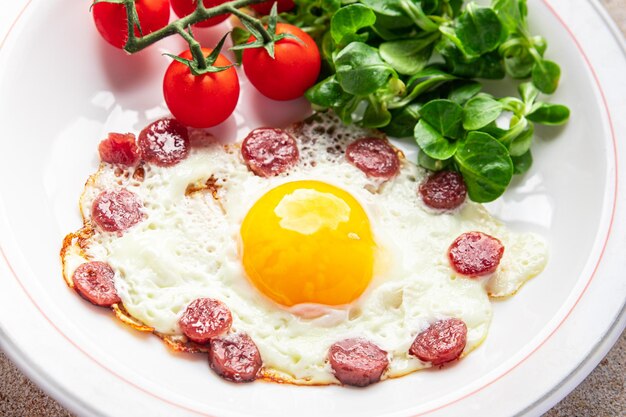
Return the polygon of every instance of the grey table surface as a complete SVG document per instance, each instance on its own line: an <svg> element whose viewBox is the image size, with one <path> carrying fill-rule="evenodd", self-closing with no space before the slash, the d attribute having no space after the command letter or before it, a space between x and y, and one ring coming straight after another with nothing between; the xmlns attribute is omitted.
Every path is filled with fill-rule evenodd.
<svg viewBox="0 0 626 417"><path fill-rule="evenodd" d="M626 332L624 332L617 343L591 374L571 393L547 413L543 417L626 417ZM0 417L68 417L72 415L27 378L7 357L4 353L0 352ZM626 36L626 0L602 0L611 15Z"/></svg>

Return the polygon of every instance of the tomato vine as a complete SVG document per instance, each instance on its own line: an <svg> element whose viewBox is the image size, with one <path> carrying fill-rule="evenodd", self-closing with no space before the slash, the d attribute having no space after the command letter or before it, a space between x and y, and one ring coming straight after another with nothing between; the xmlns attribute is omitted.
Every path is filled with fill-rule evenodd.
<svg viewBox="0 0 626 417"><path fill-rule="evenodd" d="M193 70L200 75L210 70L211 64L203 54L201 46L193 36L190 27L195 24L216 16L227 14L232 14L238 17L243 24L250 30L258 34L262 39L263 45L268 45L281 39L266 29L260 20L238 9L252 5L262 3L266 0L234 0L212 7L206 7L202 1L197 2L195 11L184 17L180 18L157 30L143 35L140 23L135 0L95 0L91 6L101 3L119 4L124 6L126 11L128 36L126 43L123 48L127 53L134 54L167 37L178 34L188 43L195 63ZM136 35L135 28L139 32L140 36Z"/></svg>

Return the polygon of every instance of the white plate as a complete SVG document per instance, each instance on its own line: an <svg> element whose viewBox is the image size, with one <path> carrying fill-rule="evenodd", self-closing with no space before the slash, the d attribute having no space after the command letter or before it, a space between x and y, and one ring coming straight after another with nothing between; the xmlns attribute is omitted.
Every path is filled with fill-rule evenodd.
<svg viewBox="0 0 626 417"><path fill-rule="evenodd" d="M147 121L165 113L159 85L167 60L158 54L166 49L177 53L183 44L174 38L130 58L104 44L93 29L87 1L53 0L18 0L0 5L0 32L5 33L19 12L19 18L0 49L0 332L2 347L35 381L77 414L111 416L238 416L242 415L355 416L485 416L539 415L566 394L597 364L626 325L623 309L626 298L625 181L618 167L626 135L626 82L626 63L623 42L596 3L579 0L529 1L532 27L549 40L548 56L561 64L563 71L561 87L551 101L568 104L572 110L571 122L563 129L538 129L534 168L489 209L516 229L537 231L548 239L552 255L547 269L510 300L494 303L494 318L486 343L457 365L443 371L420 372L361 390L336 387L298 387L259 382L243 385L225 383L210 372L203 355L172 354L157 338L128 330L107 311L90 306L67 288L61 277L58 253L63 235L81 226L76 205L85 179L97 167L96 143L109 131L139 131ZM249 128L264 124L284 124L308 112L304 100L279 104L264 99L245 84L239 114L214 131L233 139ZM216 40L219 30L202 36Z"/></svg>

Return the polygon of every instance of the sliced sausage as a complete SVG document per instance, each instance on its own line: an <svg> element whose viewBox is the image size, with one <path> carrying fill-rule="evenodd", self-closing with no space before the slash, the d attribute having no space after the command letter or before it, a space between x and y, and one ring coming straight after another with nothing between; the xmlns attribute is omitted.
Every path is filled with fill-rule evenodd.
<svg viewBox="0 0 626 417"><path fill-rule="evenodd" d="M356 338L352 338L343 340L332 345L329 350L329 361L336 378L343 384L361 387L380 381L381 376L388 366L389 362L388 357L386 352L373 343L364 339Z"/></svg>
<svg viewBox="0 0 626 417"><path fill-rule="evenodd" d="M425 362L430 362L434 365L440 365L454 360L458 358L464 350L467 339L467 325L461 320L454 317L449 319L441 320L433 324L417 336L409 349L409 353L414 356Z"/></svg>
<svg viewBox="0 0 626 417"><path fill-rule="evenodd" d="M426 181L419 186L419 193L424 203L429 207L436 209L441 209L450 210L459 207L466 199L467 190L463 178L459 173L452 171L440 171L428 177Z"/></svg>
<svg viewBox="0 0 626 417"><path fill-rule="evenodd" d="M235 382L249 382L256 379L258 372L262 365L262 361L260 353L256 345L248 335L243 333L235 333L225 336L212 339L210 343L209 354L209 363L211 368L224 379Z"/></svg>
<svg viewBox="0 0 626 417"><path fill-rule="evenodd" d="M100 157L100 159L104 162L129 166L136 164L139 160L139 149L136 144L136 139L134 134L130 133L123 134L117 133L109 133L107 139L101 141L98 148Z"/></svg>
<svg viewBox="0 0 626 417"><path fill-rule="evenodd" d="M250 170L260 177L269 177L278 175L286 171L296 164L299 158L299 153L296 141L293 137L286 132L280 129L266 128L258 128L249 133L242 143L241 153L243 158Z"/></svg>
<svg viewBox="0 0 626 417"><path fill-rule="evenodd" d="M197 343L206 343L212 338L220 335L226 332L230 329L232 322L232 316L230 311L225 304L217 300L209 298L200 298L193 301L189 304L179 320L179 325L183 333L191 340Z"/></svg>
<svg viewBox="0 0 626 417"><path fill-rule="evenodd" d="M108 232L116 232L125 230L140 222L143 218L142 205L135 194L125 189L121 189L114 191L105 191L98 195L94 201L92 208L92 219L99 227Z"/></svg>
<svg viewBox="0 0 626 417"><path fill-rule="evenodd" d="M189 152L190 144L188 132L187 128L175 119L160 119L145 127L140 133L138 140L138 144L144 161L160 166L171 166L176 164L186 158Z"/></svg>
<svg viewBox="0 0 626 417"><path fill-rule="evenodd" d="M400 161L396 150L391 146L387 140L379 138L361 138L349 144L346 150L346 157L348 161L362 171L368 176L377 178L388 179L392 178L399 172L400 166Z"/></svg>
<svg viewBox="0 0 626 417"><path fill-rule="evenodd" d="M473 277L485 275L495 272L499 264L504 252L504 247L499 239L481 232L467 232L459 236L450 246L448 252L448 257L451 265L454 270L461 274Z"/></svg>
<svg viewBox="0 0 626 417"><path fill-rule="evenodd" d="M102 306L109 306L121 302L114 285L114 271L107 263L96 261L81 264L74 272L72 278L75 290L84 298L95 305Z"/></svg>

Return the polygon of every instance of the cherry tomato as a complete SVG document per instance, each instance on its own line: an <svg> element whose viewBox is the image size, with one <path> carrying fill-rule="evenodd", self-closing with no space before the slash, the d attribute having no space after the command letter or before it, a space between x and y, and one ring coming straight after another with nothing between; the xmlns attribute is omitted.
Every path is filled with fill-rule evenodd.
<svg viewBox="0 0 626 417"><path fill-rule="evenodd" d="M112 45L120 49L124 47L128 37L128 31L125 6L122 4L117 4L101 2L94 5L92 9L94 21L97 29L103 38ZM169 0L136 0L136 5L137 13L143 34L145 35L162 28L168 24L170 15L170 5ZM135 29L136 36L140 36L139 30Z"/></svg>
<svg viewBox="0 0 626 417"><path fill-rule="evenodd" d="M238 101L240 88L237 73L234 67L218 72L205 74L198 76L193 75L189 67L177 61L173 61L168 68L164 76L163 87L165 101L173 116L186 126L198 128L206 128L214 126L224 121L232 114ZM214 65L219 66L227 66L232 64L229 60L220 54ZM191 53L187 50L180 54L181 58L192 59ZM211 53L211 49L203 48L203 52L206 57Z"/></svg>
<svg viewBox="0 0 626 417"><path fill-rule="evenodd" d="M263 15L269 15L272 7L275 2L279 3L278 4L277 9L278 13L286 12L292 10L295 6L294 0L270 0L268 1L251 5L251 6L258 14Z"/></svg>
<svg viewBox="0 0 626 417"><path fill-rule="evenodd" d="M181 18L186 16L192 13L196 10L197 0L171 0L172 7L177 16ZM202 27L208 27L216 25L226 20L229 16L229 14L225 14L217 16L208 19L193 26ZM208 8L217 6L230 0L203 0L204 6Z"/></svg>
<svg viewBox="0 0 626 417"><path fill-rule="evenodd" d="M275 58L273 59L264 48L252 48L244 50L242 60L246 76L259 92L269 98L276 100L290 100L302 96L309 87L313 86L316 81L320 71L321 60L319 50L313 39L299 28L289 24L277 23L277 34L290 33L299 39L285 38L275 43ZM253 35L248 41L248 43L255 41Z"/></svg>

